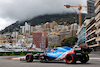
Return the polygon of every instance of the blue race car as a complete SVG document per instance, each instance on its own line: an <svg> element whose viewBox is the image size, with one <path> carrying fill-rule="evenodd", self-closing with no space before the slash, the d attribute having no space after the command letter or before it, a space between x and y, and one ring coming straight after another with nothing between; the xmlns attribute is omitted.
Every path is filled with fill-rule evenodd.
<svg viewBox="0 0 100 67"><path fill-rule="evenodd" d="M83 48L83 47L74 48L66 47L68 46L64 47L57 47L52 50L47 50L43 53L38 53L33 55L30 53L26 55L26 60L27 62L31 62L35 59L40 60L40 62L44 62L53 61L60 60L64 60L67 62L65 63L71 64L72 63L76 63L76 61L80 61L82 63L87 63L85 62L89 61L89 57L88 54L93 50L91 48L87 47Z"/></svg>

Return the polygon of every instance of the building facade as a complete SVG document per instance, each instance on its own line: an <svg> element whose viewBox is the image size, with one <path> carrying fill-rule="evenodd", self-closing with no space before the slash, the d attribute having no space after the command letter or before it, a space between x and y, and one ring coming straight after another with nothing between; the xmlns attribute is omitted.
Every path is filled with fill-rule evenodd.
<svg viewBox="0 0 100 67"><path fill-rule="evenodd" d="M33 33L33 44L37 45L35 46L39 48L40 48L41 43L42 39L41 41L42 33Z"/></svg>
<svg viewBox="0 0 100 67"><path fill-rule="evenodd" d="M96 24L95 18L93 18L95 17L91 18L89 22L85 22L89 24L86 24L86 42L88 47L93 47L93 48L99 45L97 43L96 41L97 35L95 34L96 30L95 24Z"/></svg>
<svg viewBox="0 0 100 67"><path fill-rule="evenodd" d="M47 46L47 37L46 36L42 36L41 41L42 39L40 47L43 49L47 48L48 44Z"/></svg>
<svg viewBox="0 0 100 67"><path fill-rule="evenodd" d="M18 34L20 34L16 31L12 32L12 36L11 34L12 37L17 39L18 38Z"/></svg>
<svg viewBox="0 0 100 67"><path fill-rule="evenodd" d="M87 0L87 10L88 16L94 16L95 15L94 10L95 10L95 6L94 5L96 0Z"/></svg>
<svg viewBox="0 0 100 67"><path fill-rule="evenodd" d="M37 48L42 48L47 47L47 43L46 34L45 32L34 32L33 35L33 44L35 44Z"/></svg>
<svg viewBox="0 0 100 67"><path fill-rule="evenodd" d="M61 40L59 36L55 35L50 35L52 36L48 36L48 47L61 46Z"/></svg>
<svg viewBox="0 0 100 67"><path fill-rule="evenodd" d="M90 47L94 48L94 50L98 51L99 50L100 52L100 0L96 0L95 4L93 5L96 7L95 12L95 17L90 18L92 19L88 19L87 23L86 21L86 40L87 38L86 42L88 47ZM87 19L86 18L86 20L87 20Z"/></svg>
<svg viewBox="0 0 100 67"><path fill-rule="evenodd" d="M96 22L95 26L96 28L96 32L95 32L97 36L96 41L99 47L100 45L100 0L96 0L95 5L96 6L95 13L96 14L95 18ZM100 51L100 46L99 49ZM98 50L98 49L97 48L97 50Z"/></svg>
<svg viewBox="0 0 100 67"><path fill-rule="evenodd" d="M78 42L77 40L79 46L86 46L85 40L86 42L86 36L85 38L86 34L86 31L85 33L86 29L86 24L85 23L83 24L82 25L78 30L77 33Z"/></svg>
<svg viewBox="0 0 100 67"><path fill-rule="evenodd" d="M31 26L26 22L25 21L25 26L20 26L20 33L23 34L24 33L26 37L29 37L32 31L33 31L33 27Z"/></svg>

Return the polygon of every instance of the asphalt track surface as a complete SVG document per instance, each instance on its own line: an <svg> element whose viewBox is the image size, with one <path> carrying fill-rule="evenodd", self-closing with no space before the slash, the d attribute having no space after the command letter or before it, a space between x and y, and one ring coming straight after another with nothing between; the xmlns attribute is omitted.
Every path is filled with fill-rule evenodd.
<svg viewBox="0 0 100 67"><path fill-rule="evenodd" d="M7 59L5 58L10 58L14 57L12 58L16 57L20 57L18 56L0 56L0 67L100 67L100 55L96 56L97 55L90 55L90 60L85 64L81 64L79 61L75 64L67 64L63 61L55 61L44 63L39 62L39 60L34 60L36 61L32 62L21 61L17 59L11 60L13 59Z"/></svg>

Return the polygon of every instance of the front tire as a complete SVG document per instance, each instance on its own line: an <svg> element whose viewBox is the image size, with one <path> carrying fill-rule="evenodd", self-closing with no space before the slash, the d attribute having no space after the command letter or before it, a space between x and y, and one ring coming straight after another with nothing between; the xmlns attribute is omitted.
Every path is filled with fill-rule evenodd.
<svg viewBox="0 0 100 67"><path fill-rule="evenodd" d="M76 59L75 54L67 54L66 59L65 59L67 64L75 64L76 63Z"/></svg>
<svg viewBox="0 0 100 67"><path fill-rule="evenodd" d="M86 53L84 56L83 54L80 61L82 62L80 63L85 63L89 61L89 57Z"/></svg>
<svg viewBox="0 0 100 67"><path fill-rule="evenodd" d="M26 55L26 61L28 62L32 62L33 60L33 55L30 53Z"/></svg>

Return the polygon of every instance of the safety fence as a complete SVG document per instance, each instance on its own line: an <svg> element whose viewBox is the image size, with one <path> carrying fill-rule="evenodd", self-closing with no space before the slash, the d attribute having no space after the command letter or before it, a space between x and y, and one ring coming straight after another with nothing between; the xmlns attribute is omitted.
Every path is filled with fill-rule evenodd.
<svg viewBox="0 0 100 67"><path fill-rule="evenodd" d="M43 53L41 52L0 52L0 56L8 56L21 55L26 55L28 53L36 54L37 53Z"/></svg>

